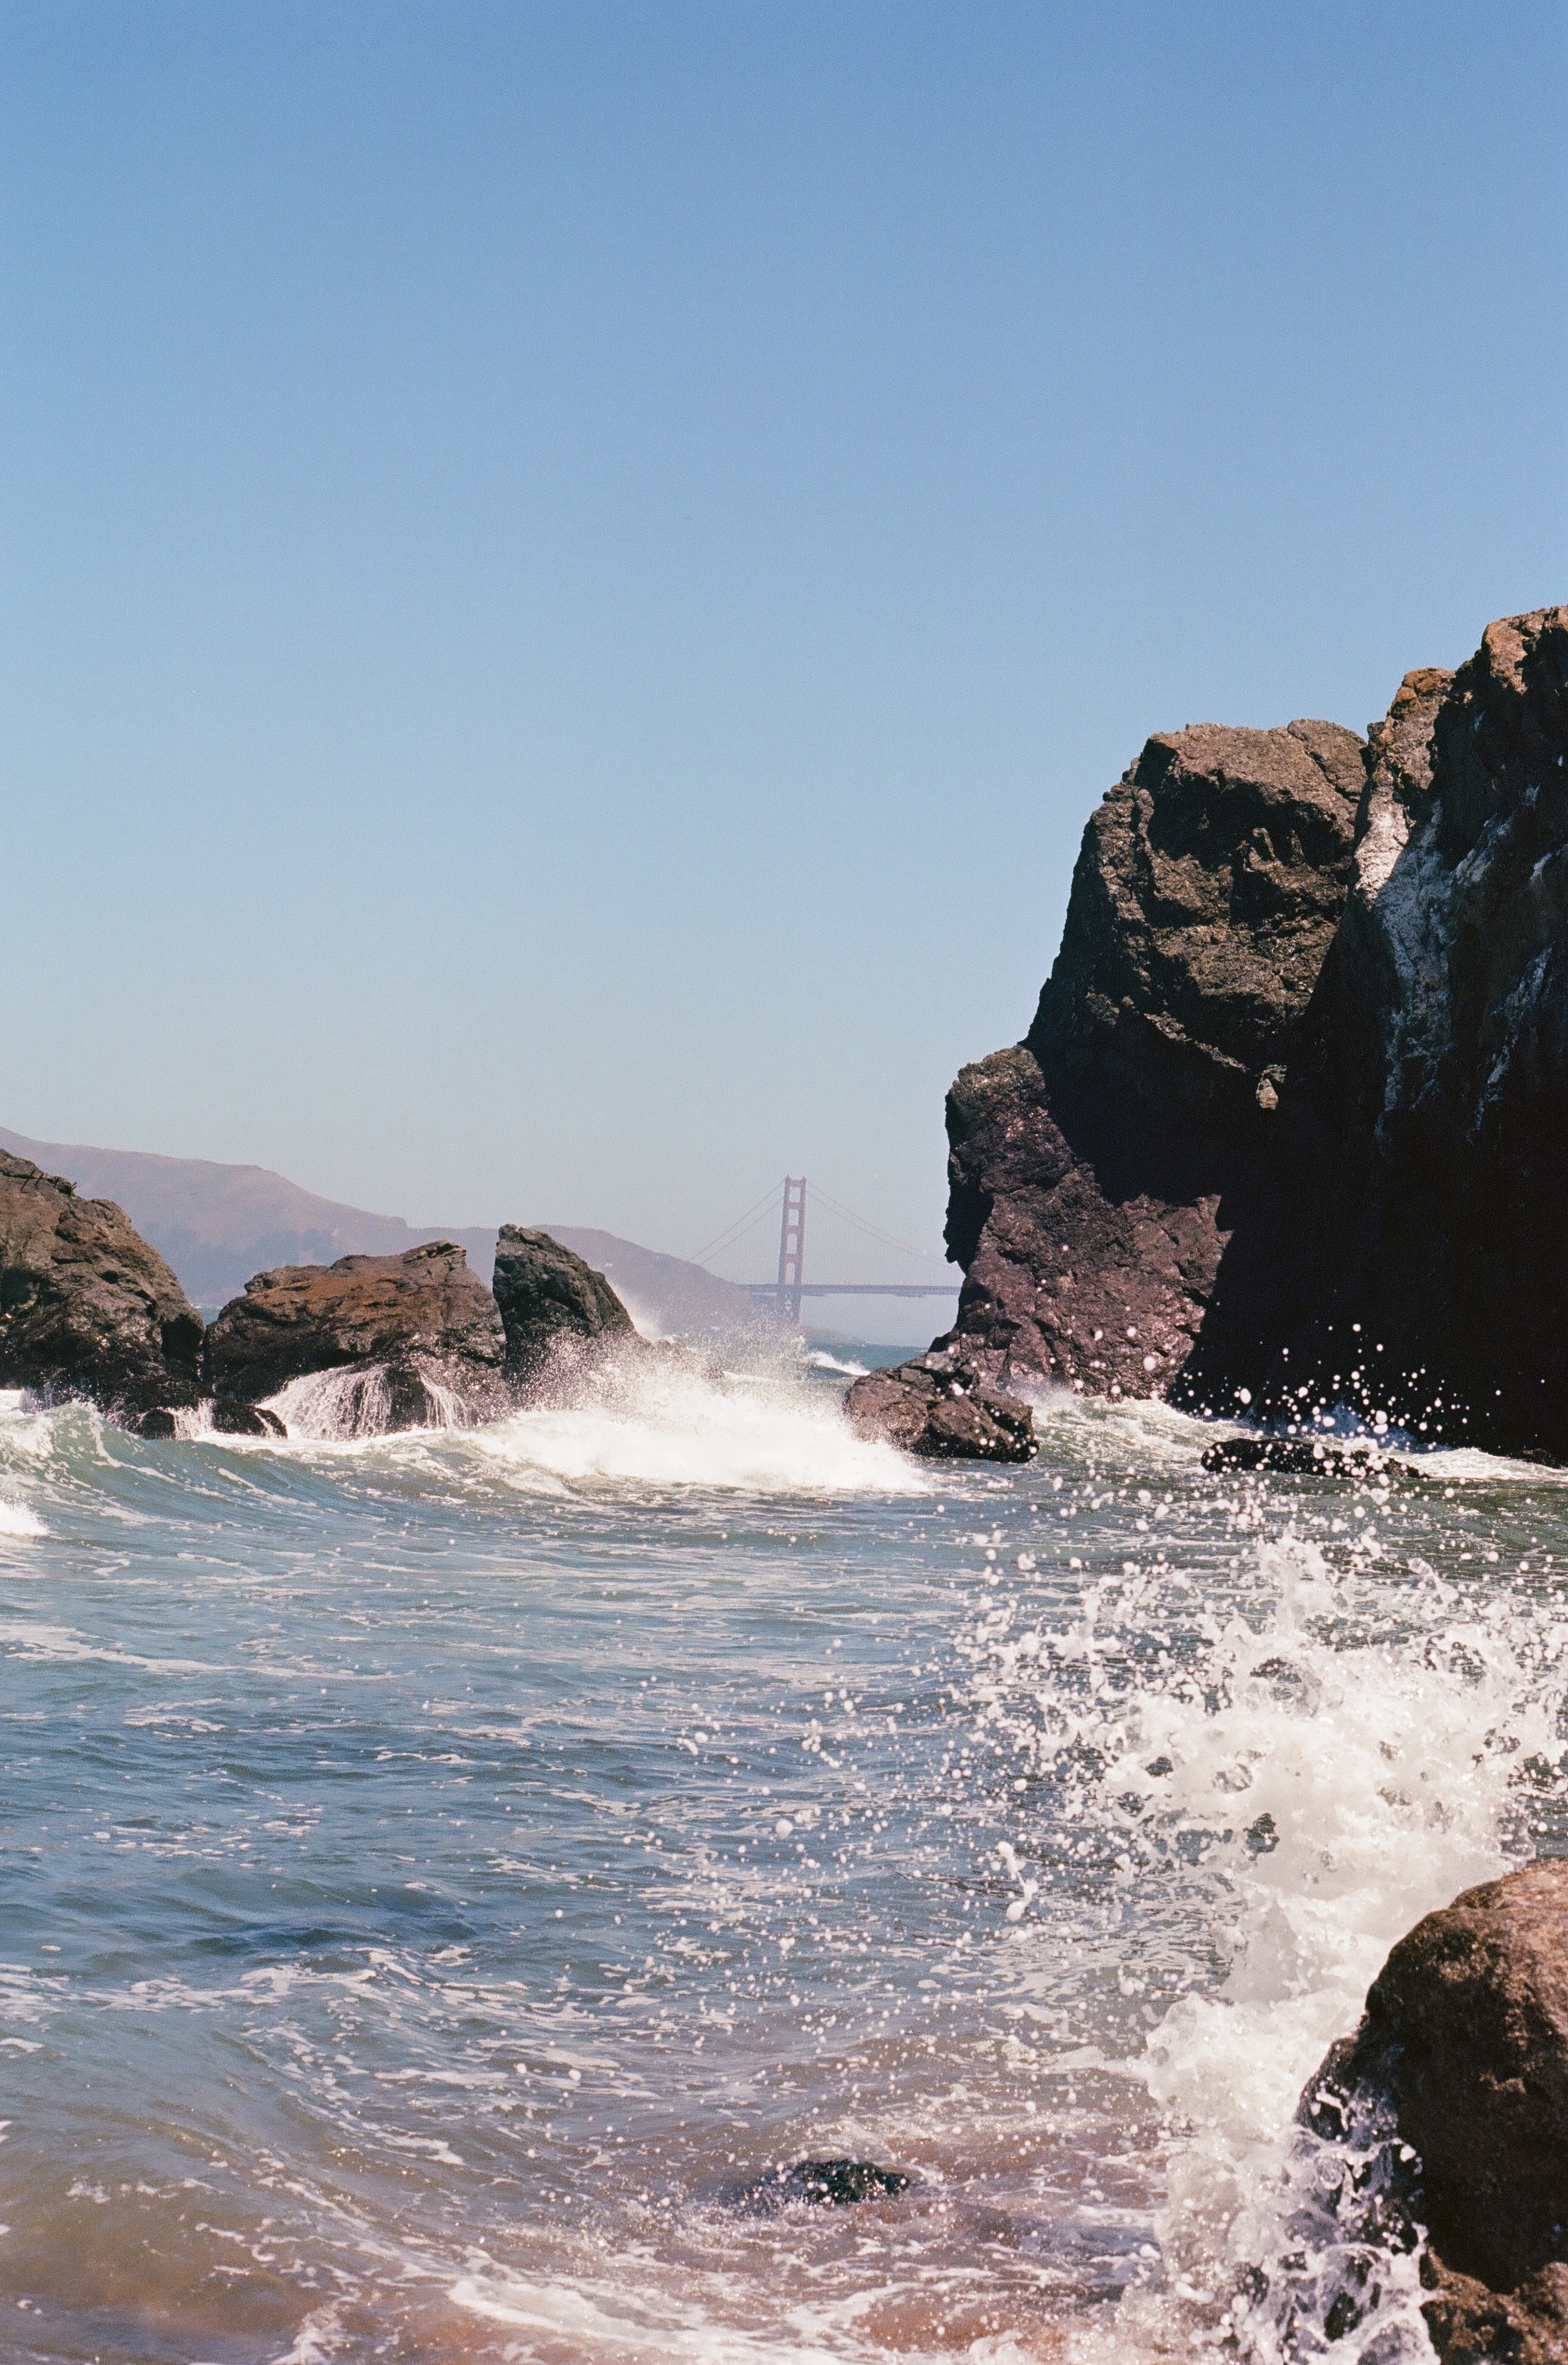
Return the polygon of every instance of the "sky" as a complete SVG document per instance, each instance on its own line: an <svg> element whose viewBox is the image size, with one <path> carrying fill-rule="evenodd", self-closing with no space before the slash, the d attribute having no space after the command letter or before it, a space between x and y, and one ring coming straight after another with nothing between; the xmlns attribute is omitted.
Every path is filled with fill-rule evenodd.
<svg viewBox="0 0 1568 2365"><path fill-rule="evenodd" d="M1054 954L1082 824L1152 730L1321 714L1364 729L1412 666L1462 661L1492 617L1564 599L1568 16L1560 6L1440 0L7 0L0 8L0 785L7 1016L0 1040L0 1122L34 1136L269 1165L327 1194L422 1222L572 1221L689 1254L791 1171L920 1247L938 1250L945 1191L942 1094L958 1066L1021 1036Z"/></svg>

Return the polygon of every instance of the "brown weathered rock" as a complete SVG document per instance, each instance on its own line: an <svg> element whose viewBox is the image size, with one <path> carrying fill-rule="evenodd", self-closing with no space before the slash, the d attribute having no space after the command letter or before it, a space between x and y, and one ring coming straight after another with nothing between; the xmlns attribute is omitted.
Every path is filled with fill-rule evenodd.
<svg viewBox="0 0 1568 2365"><path fill-rule="evenodd" d="M29 1161L0 1151L0 1385L30 1388L49 1398L84 1396L109 1412L133 1418L152 1407L194 1403L203 1323L165 1261L138 1235L121 1209L110 1201L79 1198L70 1182L43 1172Z"/></svg>
<svg viewBox="0 0 1568 2365"><path fill-rule="evenodd" d="M449 1242L432 1242L392 1257L347 1256L328 1266L286 1267L253 1277L243 1295L224 1308L207 1333L204 1372L218 1398L253 1404L305 1375L339 1370L364 1376L351 1425L363 1429L395 1429L497 1417L510 1407L504 1379L505 1337L495 1300L467 1268L465 1250Z"/></svg>
<svg viewBox="0 0 1568 2365"><path fill-rule="evenodd" d="M1202 1321L1224 1244L1220 1202L1260 1156L1301 1021L1342 909L1363 771L1361 741L1334 723L1303 722L1268 732L1203 725L1154 738L1090 820L1076 869L1061 949L1025 1042L962 1070L949 1096L949 1252L968 1274L950 1342L1002 1383L1014 1373L1053 1376L1091 1393L1161 1395L1183 1366Z"/></svg>
<svg viewBox="0 0 1568 2365"><path fill-rule="evenodd" d="M1256 1190L1242 1198L1190 1383L1199 1399L1224 1404L1245 1384L1259 1411L1280 1415L1302 1391L1371 1402L1428 1432L1512 1452L1568 1455L1568 1243L1562 1154L1568 1123L1568 608L1553 608L1493 623L1475 656L1453 676L1433 669L1407 676L1384 723L1375 727L1352 882L1343 922L1312 1001L1278 1114L1275 1146Z"/></svg>
<svg viewBox="0 0 1568 2365"><path fill-rule="evenodd" d="M1424 2309L1439 2353L1450 2365L1479 2359L1563 2359L1568 2332L1568 1862L1550 1859L1470 1890L1426 1919L1396 1945L1369 1992L1365 2017L1353 2040L1337 2046L1307 2090L1303 2114L1323 2133L1334 2134L1339 2097L1361 2087L1391 2104L1401 2137L1419 2156L1410 2208L1429 2231L1431 2257L1426 2278L1435 2295Z"/></svg>
<svg viewBox="0 0 1568 2365"><path fill-rule="evenodd" d="M880 1438L913 1454L928 1458L969 1458L1007 1462L1028 1461L1036 1452L1032 1409L1026 1403L989 1385L974 1366L935 1350L898 1367L874 1372L857 1379L847 1393L844 1408L853 1426L864 1435Z"/></svg>

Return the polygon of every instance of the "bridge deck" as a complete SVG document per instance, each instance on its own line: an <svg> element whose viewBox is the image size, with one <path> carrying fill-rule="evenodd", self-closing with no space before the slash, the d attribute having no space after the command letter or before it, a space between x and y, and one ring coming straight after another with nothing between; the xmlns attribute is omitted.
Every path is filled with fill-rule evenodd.
<svg viewBox="0 0 1568 2365"><path fill-rule="evenodd" d="M958 1296L962 1284L958 1281L942 1284L790 1283L783 1285L774 1281L737 1284L755 1296L779 1297L845 1295L871 1295L907 1298Z"/></svg>

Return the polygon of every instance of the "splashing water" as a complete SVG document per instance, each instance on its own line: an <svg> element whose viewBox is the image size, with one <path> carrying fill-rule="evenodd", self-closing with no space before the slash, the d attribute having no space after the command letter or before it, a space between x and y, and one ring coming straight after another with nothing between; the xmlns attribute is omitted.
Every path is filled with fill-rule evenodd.
<svg viewBox="0 0 1568 2365"><path fill-rule="evenodd" d="M11 2127L0 2151L0 2270L12 2355L266 2365L381 2359L556 2364L1054 2359L1425 2358L1416 2251L1388 2240L1376 2210L1390 2132L1359 2128L1360 2180L1292 2124L1297 2095L1400 1932L1464 1885L1563 1839L1565 1488L1550 1474L1448 1454L1358 1477L1209 1477L1200 1426L1158 1407L1042 1403L1040 1461L1022 1471L920 1467L853 1436L836 1408L844 1373L794 1366L722 1384L671 1368L585 1405L466 1431L148 1443L73 1409L0 1403L0 1610L9 1779L0 2010ZM906 2191L850 2208L747 2210L746 2188L800 2158L868 2158L912 2177Z"/></svg>

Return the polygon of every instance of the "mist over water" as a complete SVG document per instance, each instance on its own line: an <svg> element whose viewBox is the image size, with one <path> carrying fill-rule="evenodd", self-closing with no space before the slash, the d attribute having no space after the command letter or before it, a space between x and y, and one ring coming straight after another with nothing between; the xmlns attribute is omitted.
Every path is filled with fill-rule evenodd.
<svg viewBox="0 0 1568 2365"><path fill-rule="evenodd" d="M1355 1478L1207 1475L1202 1426L1159 1407L1043 1404L1040 1459L1024 1470L934 1469L856 1439L841 1419L848 1351L718 1384L671 1374L577 1412L534 1412L481 1430L276 1440L135 1440L79 1408L40 1413L0 1398L0 1647L6 1653L0 2292L8 2356L185 2365L321 2365L324 2359L634 2360L1282 2359L1424 2358L1415 2258L1372 2252L1292 2113L1395 1935L1464 1884L1562 1844L1568 1491L1555 1474L1450 1453ZM903 2169L909 2191L851 2209L757 2209L745 2191L779 2163L845 2154Z"/></svg>

